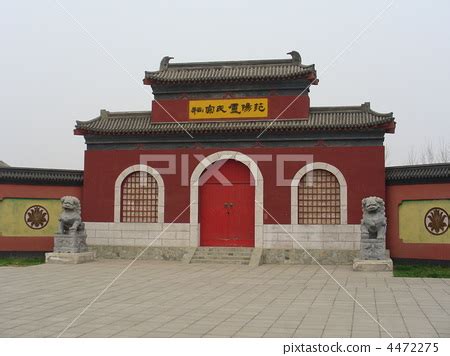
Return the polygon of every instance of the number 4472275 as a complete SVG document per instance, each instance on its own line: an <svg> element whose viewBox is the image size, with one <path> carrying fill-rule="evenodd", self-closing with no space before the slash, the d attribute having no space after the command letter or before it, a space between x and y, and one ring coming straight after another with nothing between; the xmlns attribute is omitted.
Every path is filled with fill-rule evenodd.
<svg viewBox="0 0 450 356"><path fill-rule="evenodd" d="M406 343L399 343L395 344L391 343L388 345L387 349L392 352L415 352L419 353L424 352L424 353L429 352L438 352L438 343L410 343L404 342Z"/></svg>

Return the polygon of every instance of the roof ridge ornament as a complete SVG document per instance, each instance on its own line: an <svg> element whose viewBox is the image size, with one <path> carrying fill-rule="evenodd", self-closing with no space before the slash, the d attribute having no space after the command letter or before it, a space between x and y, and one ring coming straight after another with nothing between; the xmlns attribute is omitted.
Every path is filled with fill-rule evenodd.
<svg viewBox="0 0 450 356"><path fill-rule="evenodd" d="M169 65L169 61L172 59L174 59L174 57L168 56L164 56L161 61L159 70L161 71L163 70L167 70Z"/></svg>
<svg viewBox="0 0 450 356"><path fill-rule="evenodd" d="M100 111L100 115L101 119L107 119L109 115L109 111L105 110L106 109L101 109Z"/></svg>
<svg viewBox="0 0 450 356"><path fill-rule="evenodd" d="M302 61L301 57L298 51L292 50L292 51L287 53L287 54L292 56L292 61L294 64L301 65Z"/></svg>
<svg viewBox="0 0 450 356"><path fill-rule="evenodd" d="M371 108L370 107L370 102L364 102L361 106L361 108L367 112L369 112Z"/></svg>

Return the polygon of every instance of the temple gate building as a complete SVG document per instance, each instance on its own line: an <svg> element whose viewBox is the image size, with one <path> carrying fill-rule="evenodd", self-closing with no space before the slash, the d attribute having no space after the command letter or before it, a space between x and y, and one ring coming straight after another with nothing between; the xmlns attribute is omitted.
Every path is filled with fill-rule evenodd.
<svg viewBox="0 0 450 356"><path fill-rule="evenodd" d="M299 53L291 52L292 59L194 63L170 63L170 56L162 59L159 71L145 72L144 84L151 86L155 97L151 112L110 112L103 110L98 118L85 122L77 122L75 133L85 137L86 145L83 196L84 219L87 223L91 245L145 246L166 228L169 229L151 246L184 247L212 246L221 247L257 247L267 249L302 249L287 233L291 234L306 248L320 251L320 255L332 259L341 258L351 260L359 247L359 227L361 216L361 199L374 194L384 198L385 188L383 139L385 134L394 132L395 122L392 113L382 114L372 110L369 103L346 107L310 107L309 88L318 83L315 65L303 65ZM205 169L211 164L218 173L204 176ZM219 181L223 176L228 184Z"/></svg>
<svg viewBox="0 0 450 356"><path fill-rule="evenodd" d="M89 244L100 257L134 257L146 246L150 246L143 258L203 260L202 248L231 247L217 259L233 261L235 248L248 248L238 256L248 260L258 250L264 263L309 263L313 256L323 263L350 263L358 254L360 246L361 199L376 195L386 200L388 221L387 243L393 258L450 260L450 240L446 210L450 197L450 165L385 168L384 136L395 132L396 123L392 113L378 113L367 103L353 106L311 107L309 93L319 83L315 66L303 64L299 53L292 51L288 59L184 63L173 63L170 56L162 58L159 70L145 72L144 84L151 86L154 96L150 112L110 112L103 109L95 119L76 122L75 134L84 136L86 144L84 172L68 172L71 183L54 191L60 193L72 190L81 199L83 219L86 223ZM440 231L422 229L416 236L401 224L410 216L424 224L423 209L432 217L430 206L438 207L444 222ZM7 167L0 169L0 183L21 184L20 174ZM7 185L0 184L0 197L14 197ZM430 199L420 208L402 201ZM43 182L53 172L41 172ZM19 185L17 196L25 196ZM55 198L55 194L47 193L44 198ZM33 199L40 195L33 191Z"/></svg>

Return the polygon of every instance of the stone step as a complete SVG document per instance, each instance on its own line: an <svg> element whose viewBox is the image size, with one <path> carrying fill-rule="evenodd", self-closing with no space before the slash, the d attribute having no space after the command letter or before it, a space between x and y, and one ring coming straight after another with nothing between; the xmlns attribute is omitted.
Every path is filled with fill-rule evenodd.
<svg viewBox="0 0 450 356"><path fill-rule="evenodd" d="M248 259L252 256L250 255L235 255L217 254L210 254L206 255L202 254L194 254L194 256L192 257L207 259L221 258L230 259Z"/></svg>
<svg viewBox="0 0 450 356"><path fill-rule="evenodd" d="M248 261L238 260L233 260L213 259L195 259L193 258L190 263L194 263L213 264L235 264L248 265L249 263L249 259Z"/></svg>
<svg viewBox="0 0 450 356"><path fill-rule="evenodd" d="M250 261L253 249L254 248L227 247L200 247L196 249L196 250L190 262L191 263L214 263L235 264L239 264L248 265Z"/></svg>
<svg viewBox="0 0 450 356"><path fill-rule="evenodd" d="M250 260L251 256L232 256L218 255L212 256L214 255L208 256L194 255L194 257L192 258L199 259L203 259L201 260L210 259L215 259L234 260Z"/></svg>

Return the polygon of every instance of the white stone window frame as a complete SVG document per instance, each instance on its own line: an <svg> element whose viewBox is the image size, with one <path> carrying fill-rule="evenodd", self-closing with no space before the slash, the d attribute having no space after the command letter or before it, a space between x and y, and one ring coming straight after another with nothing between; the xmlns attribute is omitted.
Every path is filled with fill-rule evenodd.
<svg viewBox="0 0 450 356"><path fill-rule="evenodd" d="M347 224L348 207L347 202L347 183L344 176L340 170L334 166L330 164L323 162L314 162L306 165L299 170L295 175L292 180L291 185L291 225L302 225L298 223L298 190L299 184L302 178L308 173L312 173L313 170L325 170L333 174L337 179L339 183L340 189L340 225Z"/></svg>
<svg viewBox="0 0 450 356"><path fill-rule="evenodd" d="M115 182L114 207L114 223L132 224L133 223L121 222L121 212L122 190L122 184L125 179L132 173L137 172L146 172L154 177L158 185L158 203L157 210L158 212L157 223L164 223L164 214L165 188L163 179L159 172L154 168L147 165L138 164L129 167L125 169L120 173Z"/></svg>
<svg viewBox="0 0 450 356"><path fill-rule="evenodd" d="M191 227L190 232L190 246L200 246L199 221L198 211L199 207L199 180L201 175L205 169L217 161L232 159L245 164L249 169L254 179L255 191L255 247L263 247L263 236L264 232L263 227L263 216L264 212L263 205L264 183L262 174L256 162L249 156L240 152L234 151L219 151L204 158L196 167L191 175L190 184L190 223Z"/></svg>

